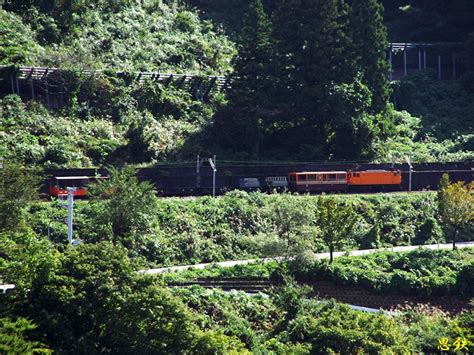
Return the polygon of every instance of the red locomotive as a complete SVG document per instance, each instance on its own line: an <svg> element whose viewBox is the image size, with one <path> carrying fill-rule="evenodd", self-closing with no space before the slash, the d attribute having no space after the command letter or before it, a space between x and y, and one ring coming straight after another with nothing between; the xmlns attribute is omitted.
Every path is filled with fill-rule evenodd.
<svg viewBox="0 0 474 355"><path fill-rule="evenodd" d="M87 185L100 179L104 179L106 177L84 176L62 176L60 177L53 177L50 181L49 187L48 191L51 196L57 196L67 195L68 192L67 189L69 187L75 188L73 195L76 197L83 197L87 195Z"/></svg>

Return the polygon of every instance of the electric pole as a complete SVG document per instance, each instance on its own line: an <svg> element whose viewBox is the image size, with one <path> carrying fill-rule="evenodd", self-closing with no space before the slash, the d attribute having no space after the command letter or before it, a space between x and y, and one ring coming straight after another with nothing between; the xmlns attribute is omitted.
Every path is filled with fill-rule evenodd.
<svg viewBox="0 0 474 355"><path fill-rule="evenodd" d="M75 246L76 245L80 244L80 240L76 239L73 239L73 219L74 197L74 191L77 189L73 187L67 187L67 206L68 214L67 218L68 232L68 240L70 244Z"/></svg>
<svg viewBox="0 0 474 355"><path fill-rule="evenodd" d="M409 192L413 191L412 190L412 167L413 169L410 158L407 155L405 158L409 168Z"/></svg>
<svg viewBox="0 0 474 355"><path fill-rule="evenodd" d="M212 158L209 158L208 160L210 165L213 170L213 183L212 196L215 197L216 183L216 170L217 172L216 165L216 155L214 155L212 160Z"/></svg>

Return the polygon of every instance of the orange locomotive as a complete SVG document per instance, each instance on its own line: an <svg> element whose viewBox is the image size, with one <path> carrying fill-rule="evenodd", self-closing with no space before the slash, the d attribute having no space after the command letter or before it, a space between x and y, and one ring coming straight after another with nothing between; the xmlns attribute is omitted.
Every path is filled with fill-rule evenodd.
<svg viewBox="0 0 474 355"><path fill-rule="evenodd" d="M365 171L347 171L311 172L294 172L289 174L288 186L291 191L298 192L345 191L372 190L376 191L383 190L395 190L399 188L402 182L401 170L367 170Z"/></svg>

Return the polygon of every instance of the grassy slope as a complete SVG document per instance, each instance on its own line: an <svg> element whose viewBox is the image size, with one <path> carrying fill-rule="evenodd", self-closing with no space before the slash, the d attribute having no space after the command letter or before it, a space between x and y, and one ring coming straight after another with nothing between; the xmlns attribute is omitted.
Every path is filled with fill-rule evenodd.
<svg viewBox="0 0 474 355"><path fill-rule="evenodd" d="M313 237L311 226L318 196L268 195L257 193L231 192L220 198L202 197L190 199L169 198L158 199L156 209L147 211L145 218L157 226L149 235L143 236L142 244L150 250L157 250L146 255L151 264L167 266L280 255L285 251L286 241L279 232L288 223L275 216L278 209L280 214L298 217L298 223L289 223L290 233L297 238ZM361 220L344 242L344 249L362 249L379 247L429 243L446 240L436 218L436 195L431 193L415 194L359 195L335 197L341 202L351 203ZM40 235L47 235L48 225L52 239L59 243L64 242L65 230L66 226L60 222L65 218L65 210L54 207L54 204L38 204L31 209L31 225ZM76 229L77 236L86 241L94 241L99 230L103 232L105 239L108 226L96 219L97 214L88 203L77 203L76 213L78 222ZM317 237L311 249L316 252L327 251L326 246ZM463 235L463 240L472 240L472 229Z"/></svg>

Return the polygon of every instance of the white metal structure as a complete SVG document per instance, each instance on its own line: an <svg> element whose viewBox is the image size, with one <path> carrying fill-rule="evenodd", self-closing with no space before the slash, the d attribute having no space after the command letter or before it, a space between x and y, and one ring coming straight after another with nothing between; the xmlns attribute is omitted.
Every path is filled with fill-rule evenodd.
<svg viewBox="0 0 474 355"><path fill-rule="evenodd" d="M2 284L4 285L0 285L0 290L4 291L3 292L4 295L8 289L9 290L16 288L14 287L17 287L13 284Z"/></svg>

